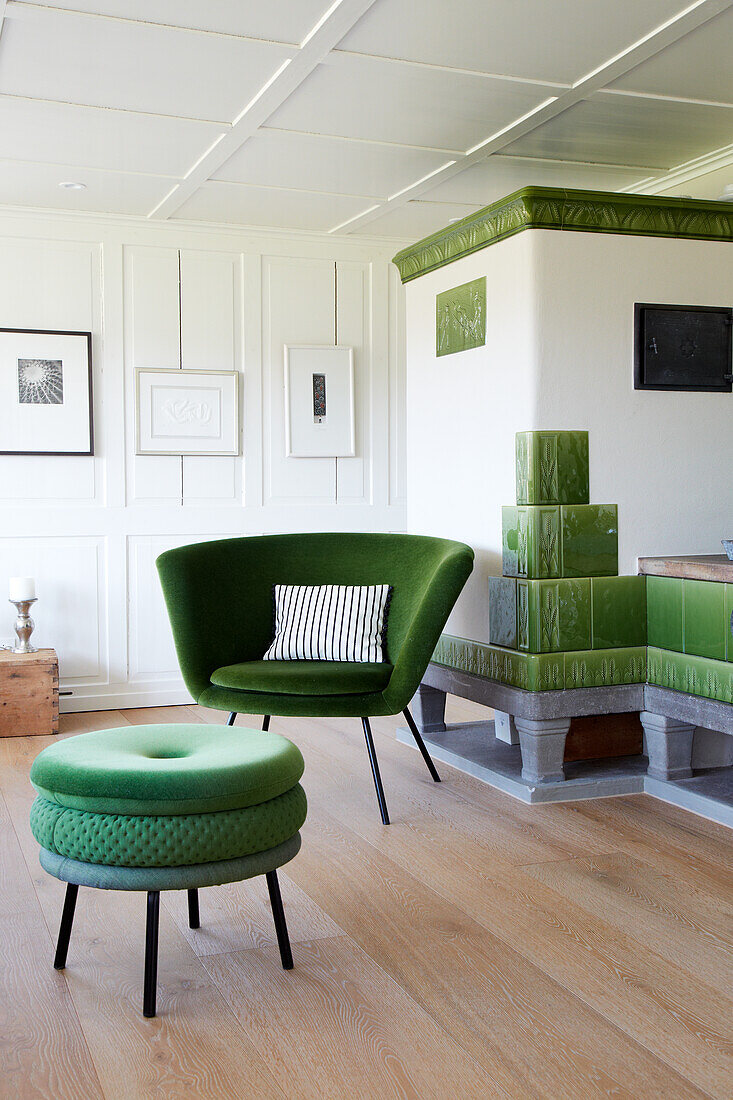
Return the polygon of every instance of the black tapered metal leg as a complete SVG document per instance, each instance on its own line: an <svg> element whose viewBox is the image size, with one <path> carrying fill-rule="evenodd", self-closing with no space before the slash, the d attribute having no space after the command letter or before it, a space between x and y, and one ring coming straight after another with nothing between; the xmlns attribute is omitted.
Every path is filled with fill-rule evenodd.
<svg viewBox="0 0 733 1100"><path fill-rule="evenodd" d="M377 797L382 823L386 825L390 824L375 748L368 717L362 717L362 721Z"/></svg>
<svg viewBox="0 0 733 1100"><path fill-rule="evenodd" d="M413 736L434 781L442 782L421 735L407 706L403 712L411 732Z"/></svg>
<svg viewBox="0 0 733 1100"><path fill-rule="evenodd" d="M265 732L269 730L270 721L271 715L263 715L262 731Z"/></svg>
<svg viewBox="0 0 733 1100"><path fill-rule="evenodd" d="M283 969L293 969L293 961L286 921L282 901L277 874L275 870L266 873L266 878L274 920Z"/></svg>
<svg viewBox="0 0 733 1100"><path fill-rule="evenodd" d="M237 716L237 712L231 712L227 721L226 725L231 726L233 725Z"/></svg>
<svg viewBox="0 0 733 1100"><path fill-rule="evenodd" d="M78 891L78 885L68 882L65 898L53 967L58 970L65 968L73 922Z"/></svg>
<svg viewBox="0 0 733 1100"><path fill-rule="evenodd" d="M190 889L187 891L188 897L188 909L189 927L193 929L200 929L199 899L197 889Z"/></svg>
<svg viewBox="0 0 733 1100"><path fill-rule="evenodd" d="M156 1016L156 999L157 977L158 947L159 909L160 896L159 891L147 891L147 911L145 957L143 1011L145 1017L150 1018Z"/></svg>

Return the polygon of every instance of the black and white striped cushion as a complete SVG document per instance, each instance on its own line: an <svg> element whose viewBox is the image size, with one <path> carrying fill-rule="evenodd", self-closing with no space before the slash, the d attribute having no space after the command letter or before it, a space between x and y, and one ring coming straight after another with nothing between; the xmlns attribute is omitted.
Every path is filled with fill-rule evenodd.
<svg viewBox="0 0 733 1100"><path fill-rule="evenodd" d="M275 615L275 636L263 659L268 660L315 660L384 663L383 643L391 585L355 586L333 585L306 586L302 585L274 585Z"/></svg>

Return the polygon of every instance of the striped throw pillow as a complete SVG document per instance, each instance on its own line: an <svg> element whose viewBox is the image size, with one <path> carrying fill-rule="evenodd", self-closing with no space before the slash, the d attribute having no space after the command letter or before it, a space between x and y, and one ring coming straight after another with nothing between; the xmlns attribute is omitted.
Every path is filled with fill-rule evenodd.
<svg viewBox="0 0 733 1100"><path fill-rule="evenodd" d="M275 617L275 637L264 656L263 660L314 660L381 663L385 661L383 649L391 585L366 586L322 585L274 585Z"/></svg>

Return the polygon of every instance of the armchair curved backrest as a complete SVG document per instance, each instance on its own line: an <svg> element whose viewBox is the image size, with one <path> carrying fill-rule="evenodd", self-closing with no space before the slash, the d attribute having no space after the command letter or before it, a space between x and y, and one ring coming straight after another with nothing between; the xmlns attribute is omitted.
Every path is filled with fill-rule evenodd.
<svg viewBox="0 0 733 1100"><path fill-rule="evenodd" d="M405 707L416 691L446 621L473 567L473 551L466 544L429 537L403 534L338 532L273 535L218 540L169 550L156 559L184 681L196 700L210 685L211 672L222 666L261 659L273 636L273 584L392 584L393 590L387 626L386 651L394 670L382 695L395 714Z"/></svg>

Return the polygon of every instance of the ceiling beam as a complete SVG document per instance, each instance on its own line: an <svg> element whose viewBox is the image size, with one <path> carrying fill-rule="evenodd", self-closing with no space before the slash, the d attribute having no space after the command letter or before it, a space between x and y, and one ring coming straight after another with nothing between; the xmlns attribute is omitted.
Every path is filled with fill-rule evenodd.
<svg viewBox="0 0 733 1100"><path fill-rule="evenodd" d="M434 188L472 165L480 162L551 120L593 93L600 90L643 62L712 19L733 5L733 0L697 0L674 17L578 80L572 87L545 101L528 114L523 116L432 174L351 220L334 227L331 232L345 230L349 233L357 230Z"/></svg>
<svg viewBox="0 0 733 1100"><path fill-rule="evenodd" d="M170 217L235 153L306 79L373 4L376 0L336 0L320 22L306 37L293 58L284 62L257 94L244 108L228 130L207 149L189 171L148 216L163 219Z"/></svg>

